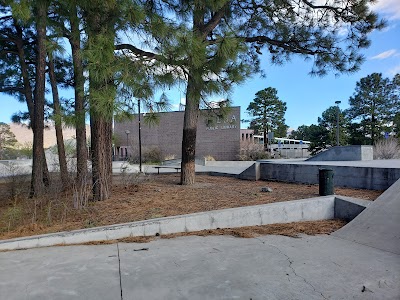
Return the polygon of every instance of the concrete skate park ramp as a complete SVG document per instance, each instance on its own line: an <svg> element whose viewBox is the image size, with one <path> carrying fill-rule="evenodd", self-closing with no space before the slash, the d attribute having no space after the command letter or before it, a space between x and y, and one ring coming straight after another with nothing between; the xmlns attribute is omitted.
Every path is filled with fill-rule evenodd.
<svg viewBox="0 0 400 300"><path fill-rule="evenodd" d="M365 245L379 249L397 254L400 254L400 179L399 179L359 215L351 222L331 235Z"/></svg>
<svg viewBox="0 0 400 300"><path fill-rule="evenodd" d="M328 149L312 157L307 159L307 161L358 161L373 160L373 147L365 145L353 145L349 146L336 146Z"/></svg>

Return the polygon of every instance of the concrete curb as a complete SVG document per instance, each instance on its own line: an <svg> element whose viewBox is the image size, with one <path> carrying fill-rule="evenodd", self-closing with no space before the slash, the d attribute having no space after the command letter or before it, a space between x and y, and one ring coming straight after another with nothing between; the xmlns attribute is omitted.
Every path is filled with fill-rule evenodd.
<svg viewBox="0 0 400 300"><path fill-rule="evenodd" d="M326 196L314 198L274 203L261 205L235 208L168 217L115 225L99 227L95 228L48 234L0 241L0 250L9 250L51 246L59 244L74 244L95 241L110 240L134 236L153 236L157 234L165 234L196 231L207 229L230 228L280 223L286 223L304 221L310 221L332 219L338 214L335 210L335 196ZM351 203L345 209L351 210ZM360 204L361 203L357 203L357 209Z"/></svg>

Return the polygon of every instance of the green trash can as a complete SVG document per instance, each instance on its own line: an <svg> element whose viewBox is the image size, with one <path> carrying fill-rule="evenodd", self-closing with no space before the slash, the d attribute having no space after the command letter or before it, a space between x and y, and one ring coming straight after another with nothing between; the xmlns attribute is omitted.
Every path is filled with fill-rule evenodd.
<svg viewBox="0 0 400 300"><path fill-rule="evenodd" d="M319 169L319 194L320 196L333 195L334 193L333 169L330 169L323 168Z"/></svg>

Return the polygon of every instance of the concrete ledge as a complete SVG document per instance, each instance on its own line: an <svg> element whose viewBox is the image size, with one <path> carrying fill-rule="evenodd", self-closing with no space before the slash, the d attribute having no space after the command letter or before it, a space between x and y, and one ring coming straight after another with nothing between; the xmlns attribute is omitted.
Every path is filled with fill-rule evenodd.
<svg viewBox="0 0 400 300"><path fill-rule="evenodd" d="M314 198L261 205L220 210L177 216L161 218L143 221L79 230L27 237L0 241L0 250L21 249L48 246L59 244L70 244L94 241L109 240L132 236L152 236L156 234L168 234L172 233L196 231L207 229L228 228L278 223L285 223L316 220L333 219L335 215L334 211L335 201L333 196L327 196Z"/></svg>

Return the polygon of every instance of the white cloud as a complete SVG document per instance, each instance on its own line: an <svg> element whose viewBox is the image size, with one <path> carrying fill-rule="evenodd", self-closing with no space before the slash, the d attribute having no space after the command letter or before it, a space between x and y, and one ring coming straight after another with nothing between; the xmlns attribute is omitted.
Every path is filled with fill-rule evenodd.
<svg viewBox="0 0 400 300"><path fill-rule="evenodd" d="M400 19L400 1L398 0L379 0L373 5L372 6L372 10L376 12L385 14L388 19L397 20L395 19Z"/></svg>
<svg viewBox="0 0 400 300"><path fill-rule="evenodd" d="M386 59L395 55L396 55L397 51L396 49L392 49L385 51L375 56L371 57L371 59L376 59L381 60Z"/></svg>
<svg viewBox="0 0 400 300"><path fill-rule="evenodd" d="M398 65L394 67L389 70L388 71L387 73L392 76L393 76L400 73L400 65Z"/></svg>

